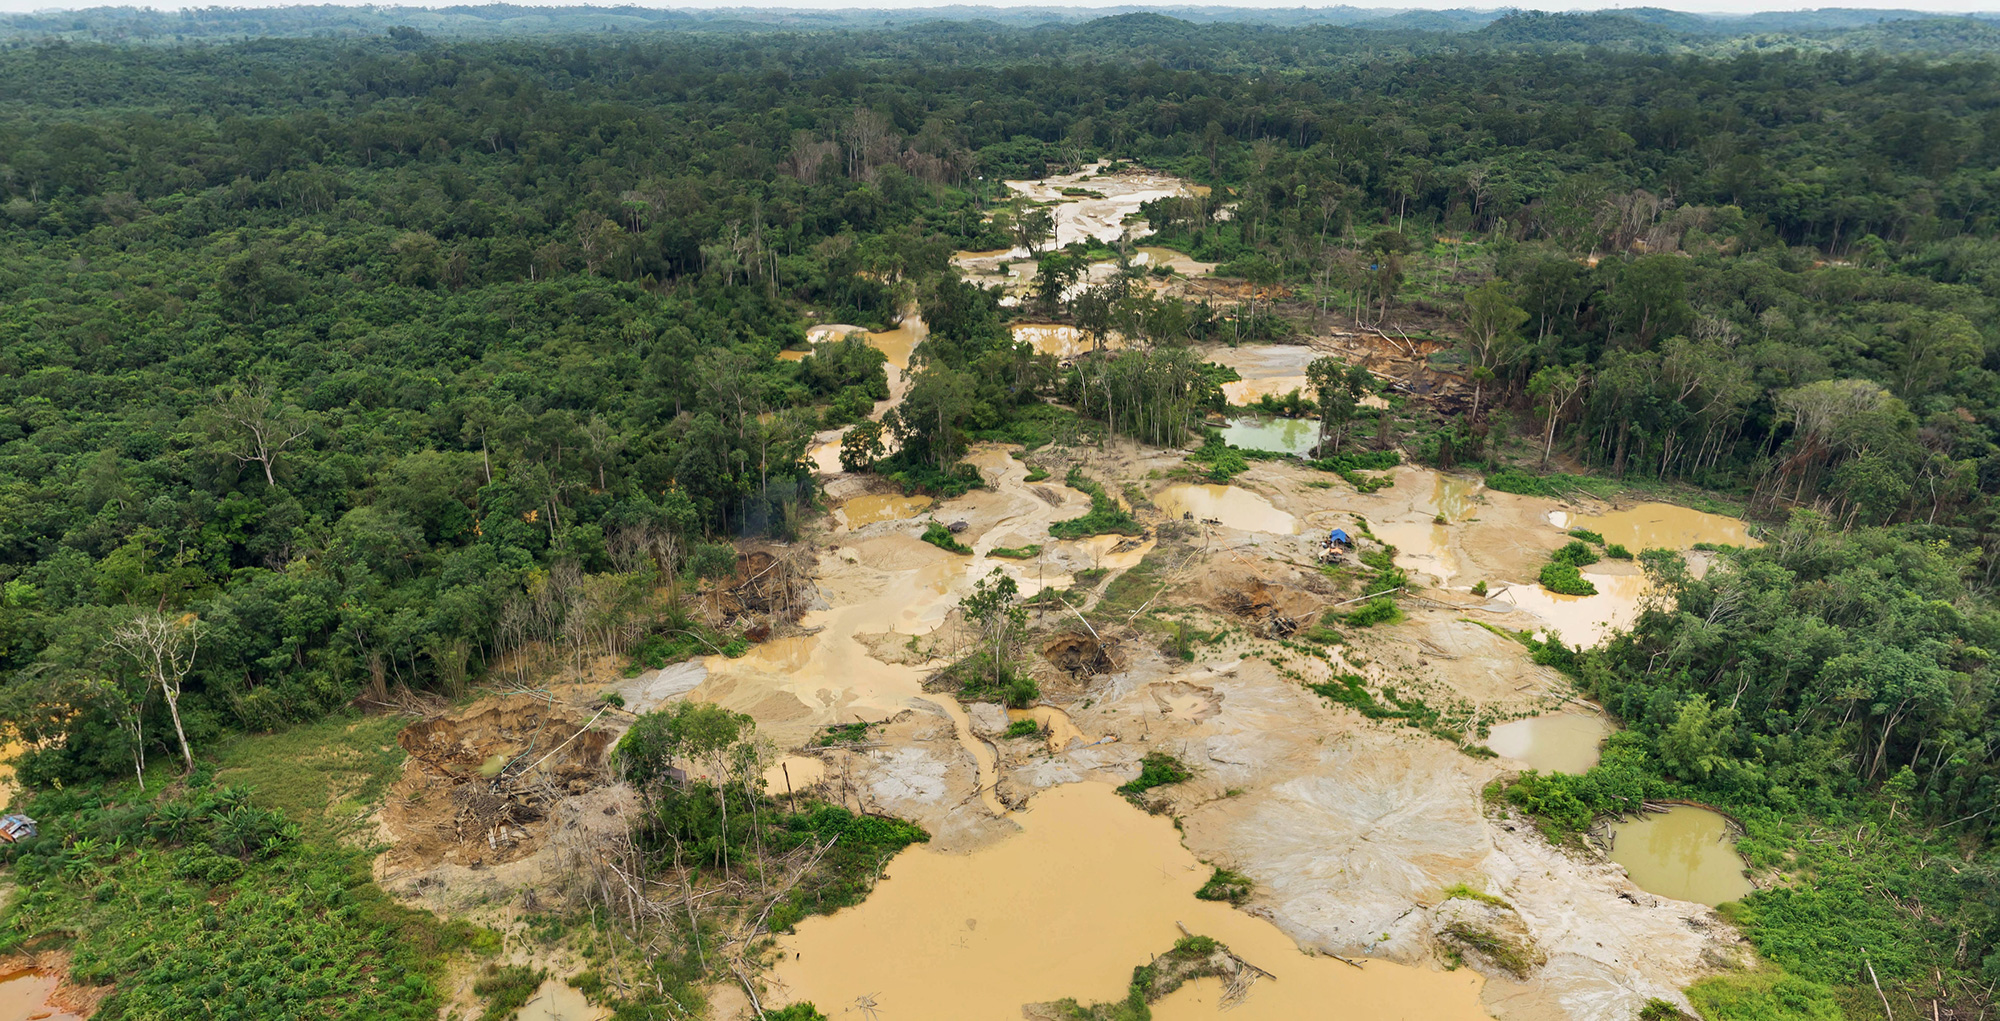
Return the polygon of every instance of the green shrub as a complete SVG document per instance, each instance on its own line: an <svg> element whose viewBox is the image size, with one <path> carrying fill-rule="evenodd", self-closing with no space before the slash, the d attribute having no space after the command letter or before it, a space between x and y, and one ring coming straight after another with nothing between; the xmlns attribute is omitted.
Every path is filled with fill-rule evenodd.
<svg viewBox="0 0 2000 1021"><path fill-rule="evenodd" d="M1403 619L1403 614L1394 600L1387 596L1379 596L1363 603L1357 608L1344 614L1341 619L1343 623L1353 627L1365 628L1384 623L1391 624L1399 622Z"/></svg>
<svg viewBox="0 0 2000 1021"><path fill-rule="evenodd" d="M1633 555L1627 547L1621 544L1612 543L1607 545L1605 554L1609 559L1624 560L1633 560Z"/></svg>
<svg viewBox="0 0 2000 1021"><path fill-rule="evenodd" d="M1594 584L1583 578L1575 565L1561 561L1552 561L1541 568L1539 581L1543 587L1554 593L1578 596L1590 596L1598 594Z"/></svg>
<svg viewBox="0 0 2000 1021"><path fill-rule="evenodd" d="M1234 871L1216 866L1210 878L1195 894L1198 899L1239 903L1247 899L1254 892L1254 882L1247 877Z"/></svg>
<svg viewBox="0 0 2000 1021"><path fill-rule="evenodd" d="M1135 779L1117 788L1118 792L1131 797L1156 787L1183 782L1193 776L1193 772L1172 755L1160 752L1149 752L1143 757L1141 773Z"/></svg>
<svg viewBox="0 0 2000 1021"><path fill-rule="evenodd" d="M1207 477L1214 482L1225 482L1235 475L1248 470L1249 464L1242 452L1232 447L1216 432L1210 430L1202 447L1189 453L1185 459L1189 462L1205 465Z"/></svg>
<svg viewBox="0 0 2000 1021"><path fill-rule="evenodd" d="M1103 534L1142 535L1144 528L1108 495L1100 484L1084 475L1078 468L1072 467L1066 478L1066 484L1090 496L1092 509L1081 517L1051 524L1049 531L1056 538L1078 539Z"/></svg>
<svg viewBox="0 0 2000 1021"><path fill-rule="evenodd" d="M1012 739L1039 736L1042 732L1041 726L1036 720L1026 718L1012 721L1001 736L1005 739Z"/></svg>
<svg viewBox="0 0 2000 1021"><path fill-rule="evenodd" d="M1043 547L1039 544L1031 544L1021 548L997 547L990 551L990 556L1021 560L1032 559L1040 554Z"/></svg>
<svg viewBox="0 0 2000 1021"><path fill-rule="evenodd" d="M929 524L921 538L926 542L952 553L969 555L974 551L956 539L947 526L934 521Z"/></svg>
<svg viewBox="0 0 2000 1021"><path fill-rule="evenodd" d="M1604 538L1600 533L1579 527L1570 529L1567 534L1572 537L1602 546L1605 542Z"/></svg>
<svg viewBox="0 0 2000 1021"><path fill-rule="evenodd" d="M1480 580L1471 587L1471 594L1477 597L1484 597L1488 591L1488 586L1486 580Z"/></svg>
<svg viewBox="0 0 2000 1021"><path fill-rule="evenodd" d="M1551 560L1566 563L1579 567L1595 563L1599 560L1597 553L1587 544L1580 540L1573 540L1551 554Z"/></svg>

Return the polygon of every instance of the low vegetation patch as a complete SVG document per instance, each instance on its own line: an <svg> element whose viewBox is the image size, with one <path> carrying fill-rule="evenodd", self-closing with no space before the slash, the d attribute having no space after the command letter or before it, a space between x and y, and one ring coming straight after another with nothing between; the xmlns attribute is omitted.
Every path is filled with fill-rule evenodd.
<svg viewBox="0 0 2000 1021"><path fill-rule="evenodd" d="M965 555L973 554L972 548L958 541L946 525L934 521L929 524L921 538L923 541L950 552Z"/></svg>
<svg viewBox="0 0 2000 1021"><path fill-rule="evenodd" d="M1560 595L1589 596L1597 594L1594 584L1581 577L1579 567L1598 562L1598 555L1583 540L1573 540L1551 554L1550 562L1544 565L1540 572L1539 582L1545 588Z"/></svg>
<svg viewBox="0 0 2000 1021"><path fill-rule="evenodd" d="M1217 866L1208 880L1196 893L1196 897L1204 900L1223 901L1235 904L1246 900L1254 891L1254 882L1240 873Z"/></svg>
<svg viewBox="0 0 2000 1021"><path fill-rule="evenodd" d="M463 949L497 949L491 934L464 923L442 923L429 913L401 908L371 881L366 852L305 839L301 827L280 811L258 808L249 789L216 785L206 765L169 793L78 787L39 792L25 807L40 822L40 835L0 851L22 891L0 916L0 955L64 945L72 952L71 977L81 985L117 984L98 1016L176 1018L215 1017L433 1020L442 1001L437 982L448 955Z"/></svg>
<svg viewBox="0 0 2000 1021"><path fill-rule="evenodd" d="M1011 739L1040 736L1043 732L1042 726L1033 719L1026 718L1012 721L1001 736L1005 739Z"/></svg>
<svg viewBox="0 0 2000 1021"><path fill-rule="evenodd" d="M1183 782L1194 775L1193 771L1172 755L1162 752L1149 752L1143 758L1141 772L1136 778L1117 788L1119 793L1132 797L1143 793L1156 787Z"/></svg>
<svg viewBox="0 0 2000 1021"><path fill-rule="evenodd" d="M990 555L1001 558L1023 560L1032 559L1039 555L1043 548L1041 544L1031 544L1027 546L1017 548L1007 547L997 547L990 551Z"/></svg>
<svg viewBox="0 0 2000 1021"><path fill-rule="evenodd" d="M1066 477L1066 484L1088 495L1091 500L1091 510L1081 517L1051 524L1049 531L1056 538L1078 539L1103 534L1142 535L1144 528L1107 493L1101 485L1083 474L1080 469L1072 467Z"/></svg>

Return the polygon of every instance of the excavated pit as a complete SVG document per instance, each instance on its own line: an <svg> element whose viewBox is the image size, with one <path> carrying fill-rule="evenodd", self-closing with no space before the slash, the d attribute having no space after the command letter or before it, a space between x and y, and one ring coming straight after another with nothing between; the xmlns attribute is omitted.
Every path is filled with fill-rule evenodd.
<svg viewBox="0 0 2000 1021"><path fill-rule="evenodd" d="M606 781L605 759L614 735L587 727L587 718L564 704L525 693L484 700L477 711L422 720L404 729L397 740L410 756L383 809L383 821L396 841L388 855L397 867L421 867L448 862L465 865L494 865L526 857L540 844L549 808L562 798L584 793Z"/></svg>
<svg viewBox="0 0 2000 1021"><path fill-rule="evenodd" d="M1090 635L1082 633L1065 633L1056 636L1044 644L1042 651L1045 658L1059 669L1080 680L1121 669L1115 650L1115 642L1109 647Z"/></svg>

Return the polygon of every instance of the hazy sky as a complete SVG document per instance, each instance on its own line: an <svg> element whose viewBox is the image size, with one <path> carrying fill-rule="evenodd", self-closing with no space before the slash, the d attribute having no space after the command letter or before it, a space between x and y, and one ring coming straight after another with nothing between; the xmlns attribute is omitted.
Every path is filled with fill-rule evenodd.
<svg viewBox="0 0 2000 1021"><path fill-rule="evenodd" d="M1604 2L1600 0L1533 0L1516 4L1496 4L1455 0L1412 0L1408 2L1382 3L1360 0L1350 6L1404 9L1492 8L1500 6L1517 6L1529 9L1573 11L1649 6L1696 12L1737 13L1829 7L1923 10L1944 13L2000 11L2000 0L1829 0L1793 5L1762 0L1661 0L1646 4ZM648 7L706 8L721 7L764 7L830 9L876 9L946 7L938 0L878 0L869 3L850 0L785 0L781 3L737 0L693 0L689 2L639 4ZM99 0L50 3L46 0L0 0L0 12L12 13L123 5ZM1015 3L1000 0L979 5L1081 8L1133 5L1131 0L1045 0L1039 3ZM1203 5L1290 8L1324 6L1283 0L1184 0ZM188 6L209 6L218 0L196 0L190 3L135 0L130 5L173 10ZM259 7L287 5L239 0L226 6ZM522 0L537 5L563 5L570 0ZM590 0L600 6L614 6L622 0ZM408 6L450 6L446 3L408 4ZM482 0L462 0L473 4Z"/></svg>

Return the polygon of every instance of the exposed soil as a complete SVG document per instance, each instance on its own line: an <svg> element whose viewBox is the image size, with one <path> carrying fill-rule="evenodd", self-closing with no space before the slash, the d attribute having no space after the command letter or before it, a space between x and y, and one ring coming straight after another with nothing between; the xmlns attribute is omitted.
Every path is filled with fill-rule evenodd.
<svg viewBox="0 0 2000 1021"><path fill-rule="evenodd" d="M615 737L609 730L587 728L589 717L545 696L513 693L484 700L461 712L412 723L397 739L410 756L383 807L382 820L394 842L377 867L395 872L445 863L484 868L526 858L539 847L547 833L550 809L563 799L581 795L604 782L604 757Z"/></svg>

